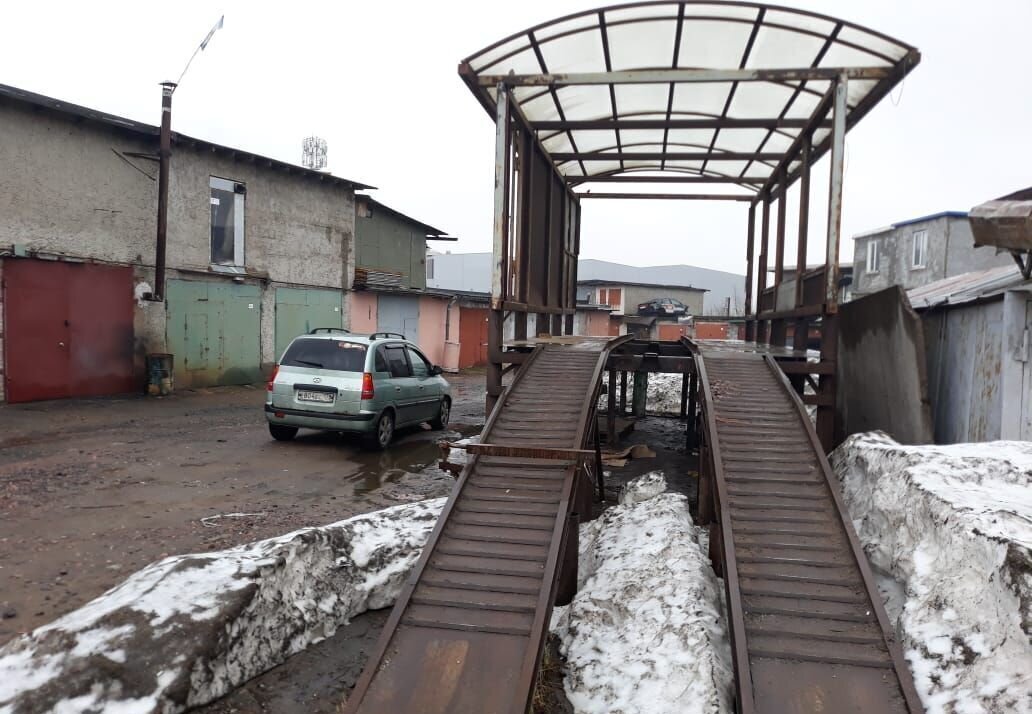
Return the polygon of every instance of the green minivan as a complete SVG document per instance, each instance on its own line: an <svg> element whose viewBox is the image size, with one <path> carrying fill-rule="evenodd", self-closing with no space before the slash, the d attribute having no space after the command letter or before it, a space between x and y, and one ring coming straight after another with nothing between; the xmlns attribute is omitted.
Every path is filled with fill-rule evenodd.
<svg viewBox="0 0 1032 714"><path fill-rule="evenodd" d="M415 345L398 333L379 332L368 335L353 334L340 328L318 328L295 339L288 345L267 384L265 411L271 435L278 440L292 440L300 428L359 433L369 447L382 450L387 447L397 428L427 422L435 429L447 428L451 407L450 385L442 376L442 369L432 364Z"/></svg>

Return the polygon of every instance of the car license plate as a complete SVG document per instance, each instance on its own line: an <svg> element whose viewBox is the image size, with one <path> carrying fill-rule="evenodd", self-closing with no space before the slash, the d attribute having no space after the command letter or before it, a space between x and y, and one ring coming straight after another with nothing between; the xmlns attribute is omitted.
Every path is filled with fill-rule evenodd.
<svg viewBox="0 0 1032 714"><path fill-rule="evenodd" d="M327 392L303 390L297 390L297 400L302 401L325 403L334 403L334 394Z"/></svg>

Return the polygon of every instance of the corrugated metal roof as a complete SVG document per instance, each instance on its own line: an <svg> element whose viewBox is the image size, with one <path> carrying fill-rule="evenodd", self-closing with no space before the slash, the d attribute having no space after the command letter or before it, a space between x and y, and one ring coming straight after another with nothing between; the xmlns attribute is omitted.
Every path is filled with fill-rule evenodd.
<svg viewBox="0 0 1032 714"><path fill-rule="evenodd" d="M1032 289L1032 281L1025 280L1016 264L979 271L973 271L941 280L910 290L907 294L911 304L916 309L924 309L944 305L957 305L995 296L1007 290L1022 287Z"/></svg>

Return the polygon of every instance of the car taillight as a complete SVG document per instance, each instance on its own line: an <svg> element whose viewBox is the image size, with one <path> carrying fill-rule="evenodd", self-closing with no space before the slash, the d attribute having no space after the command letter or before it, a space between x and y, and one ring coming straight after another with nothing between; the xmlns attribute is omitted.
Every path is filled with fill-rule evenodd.
<svg viewBox="0 0 1032 714"><path fill-rule="evenodd" d="M361 397L362 400L374 399L374 392L373 375L367 372L363 374Z"/></svg>
<svg viewBox="0 0 1032 714"><path fill-rule="evenodd" d="M279 368L279 364L275 365L271 375L267 383L267 391L272 392L274 388L274 382L278 374Z"/></svg>

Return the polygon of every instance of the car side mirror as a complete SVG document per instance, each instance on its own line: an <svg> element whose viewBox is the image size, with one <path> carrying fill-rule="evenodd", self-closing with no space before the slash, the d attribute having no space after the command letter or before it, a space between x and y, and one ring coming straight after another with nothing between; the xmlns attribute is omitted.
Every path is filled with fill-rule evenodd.
<svg viewBox="0 0 1032 714"><path fill-rule="evenodd" d="M436 365L435 365L431 367L431 375L435 376L443 374L443 370L440 366Z"/></svg>

